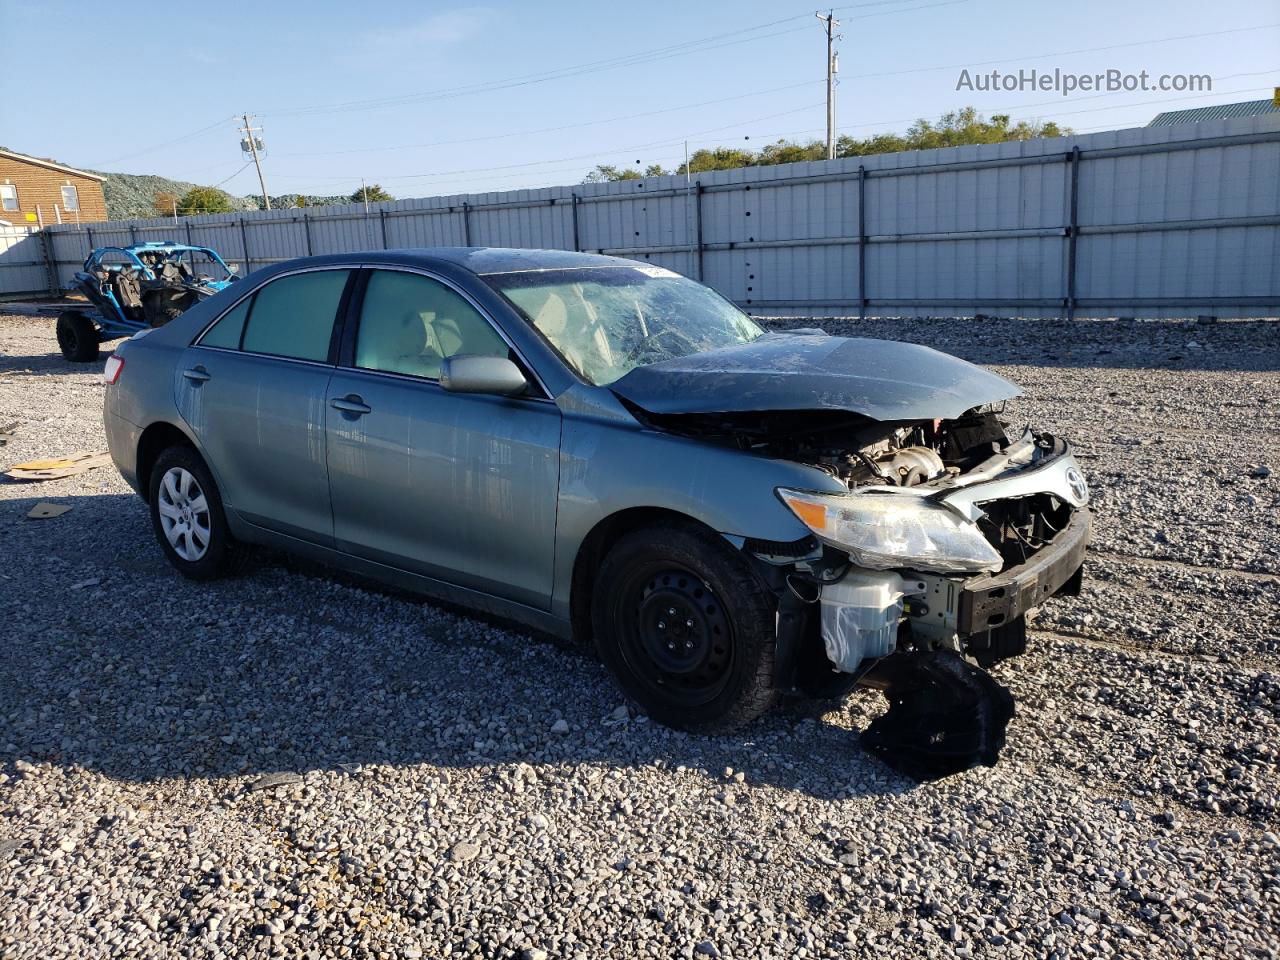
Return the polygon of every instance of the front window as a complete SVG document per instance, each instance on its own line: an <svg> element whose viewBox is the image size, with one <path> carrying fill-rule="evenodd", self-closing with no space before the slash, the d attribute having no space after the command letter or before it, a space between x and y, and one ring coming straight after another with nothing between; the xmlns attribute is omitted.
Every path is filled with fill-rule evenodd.
<svg viewBox="0 0 1280 960"><path fill-rule="evenodd" d="M365 291L355 350L355 367L438 380L444 359L458 355L508 356L510 351L506 343L483 316L460 295L444 284L429 277L405 272L377 270L371 274Z"/></svg>
<svg viewBox="0 0 1280 960"><path fill-rule="evenodd" d="M16 186L10 183L0 184L0 209L7 211L15 211L19 210L18 196Z"/></svg>
<svg viewBox="0 0 1280 960"><path fill-rule="evenodd" d="M61 187L61 192L63 203L63 209L70 212L79 212L78 192L76 186L72 185L65 185Z"/></svg>
<svg viewBox="0 0 1280 960"><path fill-rule="evenodd" d="M754 340L764 332L757 324L717 293L704 286L665 269L638 264L634 266L594 267L487 275L486 280L513 303L527 319L583 378L597 386L612 383L636 367Z"/></svg>

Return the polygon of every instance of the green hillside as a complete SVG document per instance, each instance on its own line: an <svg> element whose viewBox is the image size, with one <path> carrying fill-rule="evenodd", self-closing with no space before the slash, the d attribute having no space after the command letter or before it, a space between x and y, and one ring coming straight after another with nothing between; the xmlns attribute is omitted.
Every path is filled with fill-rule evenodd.
<svg viewBox="0 0 1280 960"><path fill-rule="evenodd" d="M108 215L111 220L147 218L163 215L156 207L157 201L162 195L180 198L196 184L155 175L139 175L94 171L105 178L103 186ZM234 209L257 210L259 205L254 199L227 195Z"/></svg>

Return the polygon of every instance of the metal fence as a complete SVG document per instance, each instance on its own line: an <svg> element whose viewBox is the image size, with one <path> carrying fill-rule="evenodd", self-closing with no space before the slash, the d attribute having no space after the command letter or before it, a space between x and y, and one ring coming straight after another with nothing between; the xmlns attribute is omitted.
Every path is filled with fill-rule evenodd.
<svg viewBox="0 0 1280 960"><path fill-rule="evenodd" d="M92 247L162 239L213 246L244 272L294 257L368 249L453 245L547 247L601 252L648 260L704 281L753 313L851 315L1189 316L1280 316L1280 116L1268 115L1062 138L862 157L621 182L451 196L363 205L49 227L44 232L43 264L29 244L0 253L0 295L40 266L53 285L63 284Z"/></svg>
<svg viewBox="0 0 1280 960"><path fill-rule="evenodd" d="M32 293L47 293L55 278L50 262L51 254L46 245L50 238L34 227L0 225L0 297L10 291L15 294Z"/></svg>

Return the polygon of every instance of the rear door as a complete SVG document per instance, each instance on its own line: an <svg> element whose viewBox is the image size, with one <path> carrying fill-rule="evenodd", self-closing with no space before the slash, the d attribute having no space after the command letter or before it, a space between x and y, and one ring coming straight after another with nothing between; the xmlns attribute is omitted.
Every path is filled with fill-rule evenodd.
<svg viewBox="0 0 1280 960"><path fill-rule="evenodd" d="M369 270L355 331L329 384L327 418L329 479L337 546L350 553L543 609L549 608L552 584L561 420L558 408L534 385L527 396L509 397L449 393L437 382L443 357L462 354L510 356L520 362L498 330L470 299L445 281L415 271Z"/></svg>
<svg viewBox="0 0 1280 960"><path fill-rule="evenodd" d="M318 269L284 275L265 284L218 319L182 357L177 386L179 409L199 440L227 505L254 525L331 546L333 527L329 496L325 440L326 401L336 348L335 323L354 269Z"/></svg>

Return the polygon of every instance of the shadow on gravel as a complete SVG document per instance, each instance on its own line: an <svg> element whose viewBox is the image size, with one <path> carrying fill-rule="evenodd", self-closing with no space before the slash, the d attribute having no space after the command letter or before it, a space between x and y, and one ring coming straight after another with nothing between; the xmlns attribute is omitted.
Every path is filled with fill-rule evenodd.
<svg viewBox="0 0 1280 960"><path fill-rule="evenodd" d="M904 340L920 343L982 365L1189 371L1280 371L1280 320L1225 321L1203 324L1195 321L1151 320L1099 320L964 318L897 318L837 319L771 318L762 321L773 330L815 326L832 335Z"/></svg>
<svg viewBox="0 0 1280 960"><path fill-rule="evenodd" d="M43 376L91 373L101 373L106 359L111 353L110 348L105 344L98 360L84 363L72 363L62 358L54 342L50 354L24 355L12 355L0 353L0 375L19 376Z"/></svg>
<svg viewBox="0 0 1280 960"><path fill-rule="evenodd" d="M140 500L130 495L46 497L74 509L48 521L21 519L40 496L0 501L0 615L7 627L0 643L0 769L10 773L19 758L141 783L172 779L250 778L282 771L357 771L361 766L405 767L422 764L484 772L515 763L610 770L657 765L702 770L718 781L725 767L748 771L749 781L823 798L900 793L913 786L861 751L856 734L798 707L785 707L735 735L701 738L614 715L623 698L602 666L585 652L502 624L489 623L277 555L261 554L238 578L206 584L186 582L163 561ZM553 729L564 718L568 732Z"/></svg>

